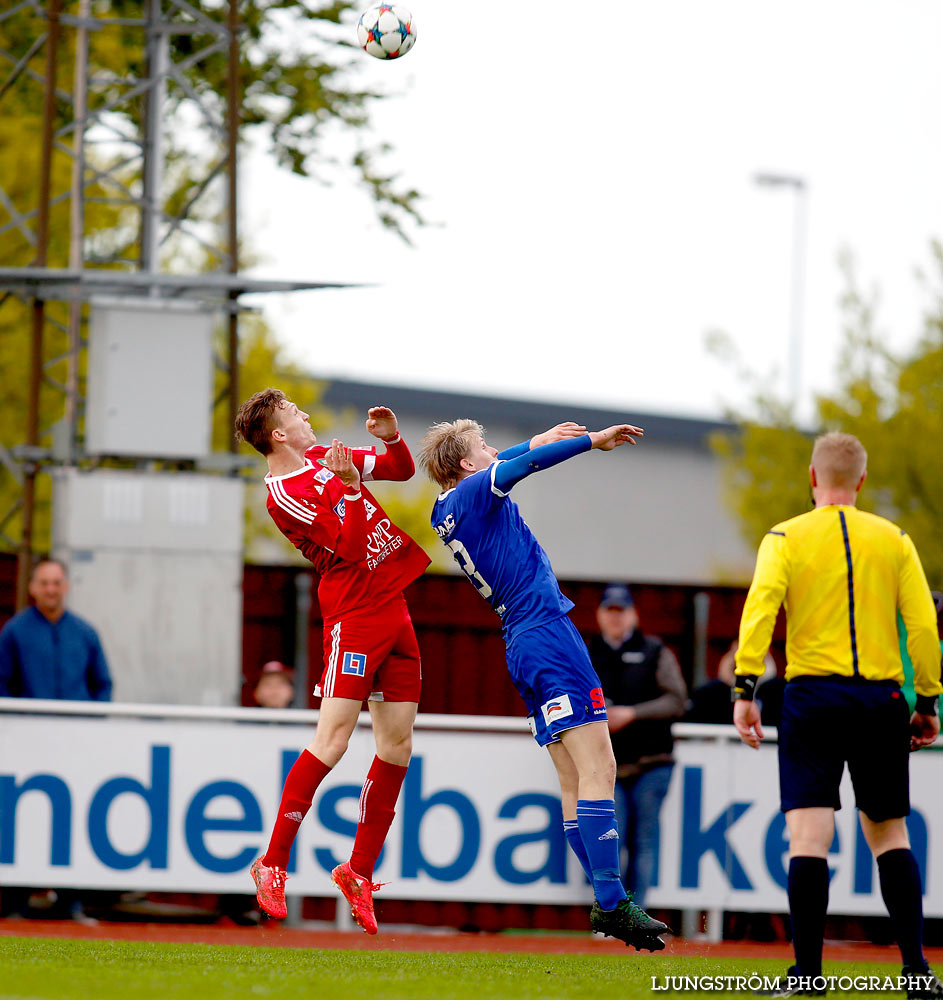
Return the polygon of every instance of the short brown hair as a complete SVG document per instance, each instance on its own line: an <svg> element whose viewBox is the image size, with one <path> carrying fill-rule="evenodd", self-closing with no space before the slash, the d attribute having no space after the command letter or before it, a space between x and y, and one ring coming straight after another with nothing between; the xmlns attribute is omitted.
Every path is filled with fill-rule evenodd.
<svg viewBox="0 0 943 1000"><path fill-rule="evenodd" d="M831 432L817 438L814 444L811 461L820 485L842 487L855 490L866 470L867 462L867 453L859 440L854 435L838 432Z"/></svg>
<svg viewBox="0 0 943 1000"><path fill-rule="evenodd" d="M36 576L40 569L48 565L53 565L59 567L65 577L68 578L68 568L62 560L52 557L45 557L37 560L31 570L29 578L31 582Z"/></svg>
<svg viewBox="0 0 943 1000"><path fill-rule="evenodd" d="M441 422L431 426L420 443L418 455L419 461L429 478L444 488L449 488L458 481L461 471L461 462L468 454L476 437L484 438L484 430L478 422L464 417L452 422Z"/></svg>
<svg viewBox="0 0 943 1000"><path fill-rule="evenodd" d="M263 455L269 455L272 451L271 433L276 425L276 413L288 402L284 391L270 387L256 393L243 402L237 413L235 421L236 438L249 444Z"/></svg>

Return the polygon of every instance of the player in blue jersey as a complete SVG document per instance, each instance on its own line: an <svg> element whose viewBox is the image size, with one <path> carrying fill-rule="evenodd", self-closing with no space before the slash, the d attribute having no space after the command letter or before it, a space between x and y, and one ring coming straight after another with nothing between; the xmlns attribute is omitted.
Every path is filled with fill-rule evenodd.
<svg viewBox="0 0 943 1000"><path fill-rule="evenodd" d="M548 558L508 495L513 486L532 473L548 468L593 448L608 451L642 436L642 429L623 423L592 434L573 422L561 424L501 453L486 444L480 424L468 419L434 425L420 444L419 458L429 477L443 488L433 508L432 525L476 589L501 617L510 675L527 706L530 725L538 744L548 749L560 781L565 836L593 885L595 897L591 915L592 930L616 937L638 949L661 950L665 924L650 917L627 896L619 876L619 841L614 804L615 763L608 731L606 707L600 681L592 666L585 644L566 613L575 605L562 594Z"/></svg>

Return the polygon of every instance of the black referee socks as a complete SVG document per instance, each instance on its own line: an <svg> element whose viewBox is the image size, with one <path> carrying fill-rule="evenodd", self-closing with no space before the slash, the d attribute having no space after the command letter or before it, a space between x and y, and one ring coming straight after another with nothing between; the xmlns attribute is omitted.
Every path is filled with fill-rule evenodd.
<svg viewBox="0 0 943 1000"><path fill-rule="evenodd" d="M907 847L884 852L877 859L880 888L902 956L904 966L920 970L928 967L922 949L923 925L922 895L919 868L912 851Z"/></svg>
<svg viewBox="0 0 943 1000"><path fill-rule="evenodd" d="M793 944L799 976L814 977L821 975L823 942L829 893L829 872L827 860L823 858L804 856L791 858L789 865L787 888L792 926Z"/></svg>

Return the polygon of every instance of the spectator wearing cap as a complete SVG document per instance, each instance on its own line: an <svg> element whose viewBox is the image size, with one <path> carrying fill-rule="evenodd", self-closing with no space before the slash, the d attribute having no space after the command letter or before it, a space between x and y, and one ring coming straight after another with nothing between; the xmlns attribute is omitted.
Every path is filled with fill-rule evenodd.
<svg viewBox="0 0 943 1000"><path fill-rule="evenodd" d="M601 681L608 709L610 735L617 766L617 799L621 799L621 830L627 856L623 873L628 891L639 906L645 907L645 897L657 869L660 812L669 784L674 762L671 723L683 715L688 694L677 659L659 638L641 633L639 619L629 587L613 583L605 588L597 613L599 632L589 643L590 656Z"/></svg>
<svg viewBox="0 0 943 1000"><path fill-rule="evenodd" d="M264 664L253 692L253 696L257 706L264 708L286 708L291 706L294 698L293 670L278 660L271 660Z"/></svg>

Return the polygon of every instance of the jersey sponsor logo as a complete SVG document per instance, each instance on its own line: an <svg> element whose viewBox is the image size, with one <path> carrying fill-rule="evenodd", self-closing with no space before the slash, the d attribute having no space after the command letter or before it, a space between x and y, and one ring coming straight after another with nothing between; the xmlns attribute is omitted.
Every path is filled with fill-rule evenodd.
<svg viewBox="0 0 943 1000"><path fill-rule="evenodd" d="M313 479L316 483L326 484L334 477L334 473L324 467L315 472Z"/></svg>
<svg viewBox="0 0 943 1000"><path fill-rule="evenodd" d="M589 692L592 703L594 709L605 709L606 705L603 689L599 687L593 689Z"/></svg>
<svg viewBox="0 0 943 1000"><path fill-rule="evenodd" d="M342 497L332 509L342 523L344 521L345 511L345 499ZM369 522L372 518L377 509L375 505L371 504L365 497L362 502L364 506L366 522Z"/></svg>
<svg viewBox="0 0 943 1000"><path fill-rule="evenodd" d="M552 699L542 705L541 708L546 726L549 725L557 720L572 716L573 712L569 696L563 695Z"/></svg>
<svg viewBox="0 0 943 1000"><path fill-rule="evenodd" d="M446 517L443 522L435 526L435 530L441 539L444 539L455 530L455 522L453 514L449 513Z"/></svg>
<svg viewBox="0 0 943 1000"><path fill-rule="evenodd" d="M367 553L366 563L368 570L373 570L389 556L403 546L405 537L401 534L394 534L391 530L393 526L388 518L382 518L374 529L367 534Z"/></svg>
<svg viewBox="0 0 943 1000"><path fill-rule="evenodd" d="M349 675L364 677L367 659L365 654L346 651L344 654L342 665L342 674Z"/></svg>

